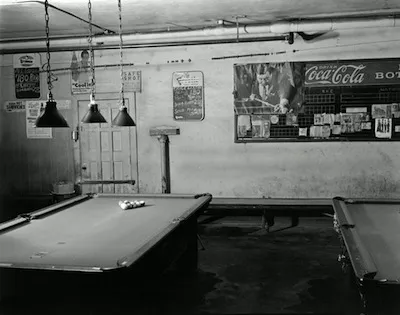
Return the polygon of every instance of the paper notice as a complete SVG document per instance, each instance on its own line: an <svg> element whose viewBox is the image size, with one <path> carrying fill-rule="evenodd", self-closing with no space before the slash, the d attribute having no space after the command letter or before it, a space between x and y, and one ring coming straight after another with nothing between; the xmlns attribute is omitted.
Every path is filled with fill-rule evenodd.
<svg viewBox="0 0 400 315"><path fill-rule="evenodd" d="M45 139L52 138L52 128L35 128L35 122L39 116L41 112L41 107L45 105L45 101L26 101L26 126L27 138L36 139Z"/></svg>
<svg viewBox="0 0 400 315"><path fill-rule="evenodd" d="M388 118L377 118L379 119L375 119L375 136L378 138L391 138L392 134L392 119Z"/></svg>

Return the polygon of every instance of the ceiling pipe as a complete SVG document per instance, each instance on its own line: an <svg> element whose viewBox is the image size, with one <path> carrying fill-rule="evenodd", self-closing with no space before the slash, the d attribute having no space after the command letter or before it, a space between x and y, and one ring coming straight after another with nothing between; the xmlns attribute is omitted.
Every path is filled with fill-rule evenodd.
<svg viewBox="0 0 400 315"><path fill-rule="evenodd" d="M236 28L210 29L191 31L142 34L123 34L124 48L147 48L186 45L197 45L244 42L261 41L269 41L286 40L286 35L271 33L269 26L252 27L240 27L239 34ZM0 42L0 54L40 52L46 47L45 42L41 40L23 40ZM72 47L76 50L84 49L88 48L87 37L78 37L64 38L52 38L51 52L62 51L70 51ZM98 36L93 38L93 49L97 50L102 49L114 49L118 48L119 42L119 36L108 35Z"/></svg>
<svg viewBox="0 0 400 315"><path fill-rule="evenodd" d="M193 41L179 42L181 41L173 42L158 43L138 44L124 44L124 48L127 49L150 48L187 46L206 45L223 44L227 44L238 43L237 39L220 39L216 40L205 40ZM259 37L253 38L245 38L240 39L239 43L259 42L276 41L287 41L290 37L287 35L280 35L278 36ZM36 53L47 52L46 48L41 47L33 49L31 48L27 48L13 49L5 51L0 50L0 54L15 54L32 53ZM77 51L87 47L77 46L67 46L69 47L52 48L51 46L50 51L53 52ZM102 45L97 47L93 47L93 50L106 50L119 49L119 45Z"/></svg>
<svg viewBox="0 0 400 315"><path fill-rule="evenodd" d="M275 33L302 32L321 32L338 30L372 28L379 28L400 27L400 18L394 16L392 17L386 17L352 18L324 19L293 22L278 22L270 25L271 32Z"/></svg>
<svg viewBox="0 0 400 315"><path fill-rule="evenodd" d="M154 44L159 44L173 42L180 42L184 43L190 41L235 39L236 41L238 34L240 39L259 37L266 37L266 35L272 35L269 26L261 26L257 27L240 27L238 33L236 27L214 28L200 30L152 33L139 34L141 33L123 35L124 47L129 44L139 45ZM38 40L21 39L13 41L0 41L0 52L4 52L8 50L33 49L39 49L45 46L45 40ZM53 49L62 48L71 46L85 48L88 46L87 37L56 38L51 38ZM115 35L102 35L93 38L93 46L96 47L119 45L119 36Z"/></svg>
<svg viewBox="0 0 400 315"><path fill-rule="evenodd" d="M400 21L398 17L371 17L367 18L357 18L323 19L293 22L279 22L268 25L242 25L238 27L218 27L199 30L166 32L139 34L141 33L129 34L123 35L124 47L131 45L135 47L142 46L162 47L171 42L186 44L193 42L227 40L232 40L232 42L239 42L252 39L274 37L293 32L315 32L350 29L365 28L399 27ZM37 40L22 39L16 40L0 41L0 54L15 53L18 51L26 51L37 52L45 46L45 40ZM51 38L52 44L52 51L62 51L70 47L81 49L87 48L87 38L83 36L82 37L60 38ZM115 35L105 35L101 36L96 36L93 40L94 49L106 49L118 45L119 41L119 36Z"/></svg>

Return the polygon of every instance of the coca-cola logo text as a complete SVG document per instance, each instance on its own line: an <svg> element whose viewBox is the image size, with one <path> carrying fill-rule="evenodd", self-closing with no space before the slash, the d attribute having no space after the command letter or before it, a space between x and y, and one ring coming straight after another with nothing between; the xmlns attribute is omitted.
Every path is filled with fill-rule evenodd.
<svg viewBox="0 0 400 315"><path fill-rule="evenodd" d="M324 68L317 65L310 67L306 72L306 82L311 82L314 84L332 84L336 85L345 84L361 84L364 80L365 74L361 71L367 67L361 64L359 65L342 65L333 68L329 67Z"/></svg>

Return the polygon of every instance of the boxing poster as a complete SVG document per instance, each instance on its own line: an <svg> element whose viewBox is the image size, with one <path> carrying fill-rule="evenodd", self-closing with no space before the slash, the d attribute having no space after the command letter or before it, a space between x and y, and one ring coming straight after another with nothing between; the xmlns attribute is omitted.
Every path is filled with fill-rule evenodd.
<svg viewBox="0 0 400 315"><path fill-rule="evenodd" d="M239 115L254 114L268 114L273 113L280 114L292 113L296 115L303 111L303 69L304 65L299 63L282 62L284 63L267 63L245 64L238 64L234 66L234 105L235 113Z"/></svg>

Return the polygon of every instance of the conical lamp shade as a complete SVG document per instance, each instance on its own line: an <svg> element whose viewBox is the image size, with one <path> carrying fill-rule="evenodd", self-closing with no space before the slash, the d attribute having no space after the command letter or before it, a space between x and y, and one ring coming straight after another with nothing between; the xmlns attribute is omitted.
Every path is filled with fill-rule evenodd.
<svg viewBox="0 0 400 315"><path fill-rule="evenodd" d="M42 113L37 119L35 123L36 128L37 127L44 128L58 128L69 127L68 123L66 121L57 109L56 105L56 101L50 100L46 102L46 106L44 111Z"/></svg>
<svg viewBox="0 0 400 315"><path fill-rule="evenodd" d="M136 126L135 122L133 120L128 113L126 107L122 107L117 115L114 119L112 123L113 125L118 126Z"/></svg>
<svg viewBox="0 0 400 315"><path fill-rule="evenodd" d="M91 102L90 105L90 107L88 111L85 115L82 120L83 123L105 123L107 122L98 109L98 104Z"/></svg>

